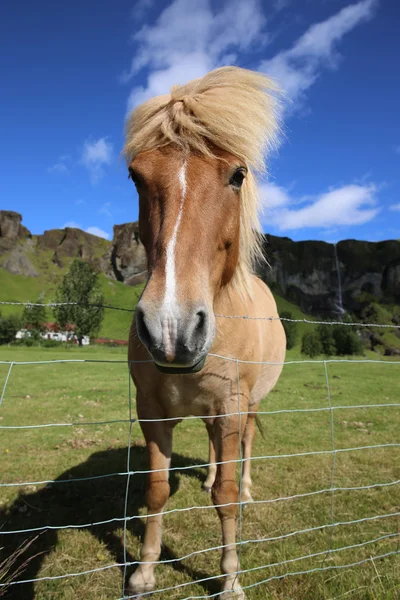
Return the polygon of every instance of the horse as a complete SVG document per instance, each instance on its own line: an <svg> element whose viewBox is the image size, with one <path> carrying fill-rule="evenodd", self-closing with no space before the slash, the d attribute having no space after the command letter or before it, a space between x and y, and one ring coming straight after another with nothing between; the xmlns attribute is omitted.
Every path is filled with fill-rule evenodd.
<svg viewBox="0 0 400 600"><path fill-rule="evenodd" d="M277 91L273 82L265 75L237 67L222 67L184 85L173 87L170 94L154 97L136 108L127 121L124 151L130 177L136 186L139 199L139 235L147 255L148 279L136 308L129 338L128 358L131 376L137 391L137 413L148 451L149 469L146 490L147 517L140 564L129 580L129 593L138 596L156 589L154 570L160 556L162 514L169 496L168 470L170 466L173 428L188 415L203 417L209 437L209 469L204 488L211 493L222 527L222 596L225 600L246 598L238 580L239 565L236 540L236 519L238 504L251 501L250 462L258 405L275 385L281 373L286 347L285 335L271 290L253 273L253 266L262 256L256 176L263 170L267 151L274 146L279 129L277 115ZM241 495L234 477L240 454L242 465Z"/></svg>

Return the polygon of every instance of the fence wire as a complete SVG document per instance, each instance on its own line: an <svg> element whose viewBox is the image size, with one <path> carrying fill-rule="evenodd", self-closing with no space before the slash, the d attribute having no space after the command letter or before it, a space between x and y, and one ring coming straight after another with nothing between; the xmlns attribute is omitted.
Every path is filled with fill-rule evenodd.
<svg viewBox="0 0 400 600"><path fill-rule="evenodd" d="M391 368L395 365L400 366L400 361L360 359L292 360L281 363L262 361L244 361L234 357L210 354L216 358L235 364L238 395L238 411L219 415L185 416L179 421L203 420L234 416L238 418L240 432L242 416L329 413L330 449L254 456L246 459L252 461L275 461L281 459L314 456L331 456L330 483L328 487L306 492L248 501L242 499L242 479L244 460L240 442L239 447L239 458L221 462L215 464L239 463L239 502L217 505L221 508L234 505L239 507L238 515L237 540L233 545L238 548L239 562L244 547L280 541L322 531L329 533L327 546L324 550L270 563L242 569L238 566L236 576L284 567L298 562L319 559L322 565L296 571L288 570L280 574L274 574L255 582L241 586L244 591L278 580L323 572L348 569L398 555L400 551L399 529L356 543L334 548L333 535L335 530L364 523L380 522L400 517L400 511L396 510L380 514L373 514L357 519L337 520L335 516L335 497L340 492L356 493L364 490L395 489L400 483L400 479L355 486L341 486L335 484L337 457L342 453L362 452L368 450L400 448L400 442L395 440L391 442L350 447L339 447L336 440L334 415L335 411L374 409L399 409L400 402L336 405L332 404L329 365L338 364L364 365L378 364L383 368ZM137 597L128 595L125 589L128 570L141 564L165 565L184 561L193 557L223 550L228 546L220 545L197 549L178 557L153 561L129 560L127 535L129 523L135 520L145 520L155 515L150 512L145 515L129 514L129 488L133 476L149 474L150 470L132 468L131 459L133 429L142 422L176 421L176 418L154 419L139 419L134 416L130 372L131 362L152 362L144 361L108 360L96 359L60 359L56 360L20 361L0 361L0 365L8 366L0 398L0 409L6 396L6 391L14 370L26 366L47 366L59 364L123 364L128 365L127 418L93 421L74 421L36 424L0 425L0 430L18 431L51 428L88 427L101 425L128 424L126 467L124 471L64 479L46 479L34 481L0 482L0 488L7 488L65 484L114 478L126 478L123 516L78 524L74 523L6 530L0 526L0 542L8 536L64 530L84 529L117 523L122 525L123 561L79 571L0 583L0 596L2 587L72 578L114 569L121 569L123 574L121 600ZM240 364L275 365L322 365L327 396L327 406L242 412L240 400ZM316 526L290 531L279 535L246 539L243 518L243 509L251 502L252 506L270 505L323 495L330 496L330 521ZM367 558L352 562L326 565L326 562L339 553L381 544L386 541L397 541L397 549L372 555L372 550ZM154 595L165 598L167 593L182 591L195 584L207 584L216 580L223 580L227 575L219 574L139 594L145 598ZM282 318L281 321L314 324L400 329L400 325L394 324L361 323L340 321L322 321ZM159 515L214 509L216 505L204 504L164 510ZM151 472L175 471L180 472L195 468L208 468L210 463L195 463L190 465L156 470ZM75 303L38 303L0 302L1 305L30 306L41 305L51 307ZM216 318L276 320L280 317L258 317L223 315L216 315ZM220 592L203 595L186 596L183 600L197 600L219 596L223 598L227 592ZM103 308L129 312L133 314L134 309L102 305Z"/></svg>
<svg viewBox="0 0 400 600"><path fill-rule="evenodd" d="M384 324L346 321L342 320L337 321L327 320L322 321L307 319L295 319L277 316L260 316L238 315L227 315L215 314L215 318L232 319L263 320L270 321L280 320L281 321L296 323L303 323L317 325L336 325L373 328L379 328L400 329L400 324L394 323ZM0 305L19 306L31 307L38 306L53 308L61 306L77 306L109 309L131 313L133 315L135 311L135 307L129 308L94 303L62 302L34 303L28 302L6 301L0 301Z"/></svg>

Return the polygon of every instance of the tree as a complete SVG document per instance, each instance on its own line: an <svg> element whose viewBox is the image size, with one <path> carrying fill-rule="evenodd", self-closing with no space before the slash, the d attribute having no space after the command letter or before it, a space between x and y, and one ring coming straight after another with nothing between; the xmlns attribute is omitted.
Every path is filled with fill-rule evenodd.
<svg viewBox="0 0 400 600"><path fill-rule="evenodd" d="M45 330L47 318L46 306L42 305L44 301L43 295L40 295L37 300L35 304L26 304L22 317L22 321L24 325L29 329L31 333L33 338L38 339L41 333Z"/></svg>
<svg viewBox="0 0 400 600"><path fill-rule="evenodd" d="M9 317L5 317L0 314L0 344L7 344L15 340L16 334L20 328L21 324L19 316L15 315L10 315Z"/></svg>
<svg viewBox="0 0 400 600"><path fill-rule="evenodd" d="M298 330L297 323L289 321L281 320L282 324L285 331L286 337L286 347L288 350L294 347L297 340L298 334ZM280 314L281 319L293 319L292 313L289 311L285 311Z"/></svg>
<svg viewBox="0 0 400 600"><path fill-rule="evenodd" d="M358 337L358 333L351 328L351 326L337 325L333 327L333 335L335 343L337 355L364 355L364 346L362 340Z"/></svg>
<svg viewBox="0 0 400 600"><path fill-rule="evenodd" d="M76 258L71 264L69 271L64 278L56 293L56 303L73 303L63 306L54 307L54 312L56 320L61 329L74 331L80 345L84 336L95 336L99 329L103 318L104 309L102 307L104 300L97 272L88 264Z"/></svg>
<svg viewBox="0 0 400 600"><path fill-rule="evenodd" d="M336 355L336 346L334 337L333 332L333 326L326 324L320 324L317 328L317 334L318 334L322 349L322 353L328 356Z"/></svg>
<svg viewBox="0 0 400 600"><path fill-rule="evenodd" d="M302 340L301 353L302 353L312 358L321 354L322 352L322 346L317 331L308 331L303 335Z"/></svg>

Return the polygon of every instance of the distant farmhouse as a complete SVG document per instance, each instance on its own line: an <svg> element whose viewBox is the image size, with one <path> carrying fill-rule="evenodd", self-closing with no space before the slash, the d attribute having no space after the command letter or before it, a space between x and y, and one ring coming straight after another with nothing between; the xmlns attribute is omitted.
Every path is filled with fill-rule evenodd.
<svg viewBox="0 0 400 600"><path fill-rule="evenodd" d="M57 323L53 322L43 323L44 331L40 335L41 338L45 340L51 340L59 342L68 342L78 344L78 339L74 332L75 327L72 323L67 331L62 331ZM29 325L27 327L19 330L16 334L16 339L23 339L33 337ZM90 340L89 336L83 336L82 341L82 345L90 345Z"/></svg>

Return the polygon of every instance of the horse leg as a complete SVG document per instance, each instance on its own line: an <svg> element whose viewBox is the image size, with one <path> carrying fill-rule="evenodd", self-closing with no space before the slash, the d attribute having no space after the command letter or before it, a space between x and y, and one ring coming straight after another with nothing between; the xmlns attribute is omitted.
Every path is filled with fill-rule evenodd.
<svg viewBox="0 0 400 600"><path fill-rule="evenodd" d="M203 489L208 492L211 492L215 480L217 469L215 454L214 437L214 424L211 419L206 419L206 426L209 438L209 452L208 471L206 480L203 485Z"/></svg>
<svg viewBox="0 0 400 600"><path fill-rule="evenodd" d="M251 477L251 460L253 442L255 433L255 418L249 415L242 440L242 455L243 459L242 478L242 502L251 502L253 501L251 493L252 482Z"/></svg>
<svg viewBox="0 0 400 600"><path fill-rule="evenodd" d="M159 560L161 551L162 513L169 497L170 489L168 481L168 470L170 465L172 445L172 434L173 426L167 423L157 422L145 423L141 422L141 427L146 441L149 459L149 468L151 472L147 476L146 502L148 515L146 519L144 541L141 553L141 562L129 581L129 593L138 594L155 590L154 562Z"/></svg>
<svg viewBox="0 0 400 600"><path fill-rule="evenodd" d="M212 491L212 497L221 522L223 547L221 562L221 571L225 575L222 590L221 600L244 600L245 596L239 583L237 572L240 568L236 544L236 521L237 505L239 498L239 490L235 478L237 463L224 461L235 461L239 454L239 423L242 435L247 417L243 414L240 419L236 415L228 417L216 419L215 428L215 435L216 457L218 462L216 478Z"/></svg>

